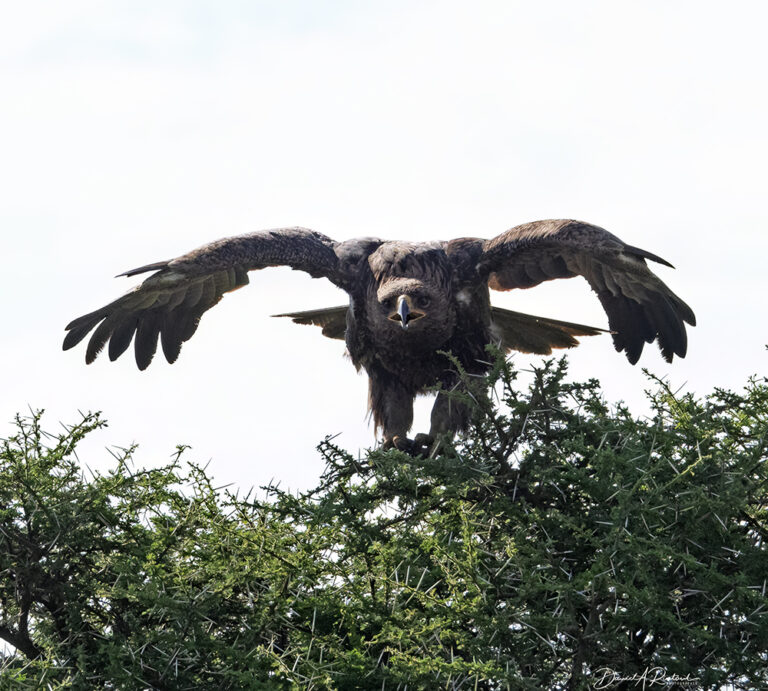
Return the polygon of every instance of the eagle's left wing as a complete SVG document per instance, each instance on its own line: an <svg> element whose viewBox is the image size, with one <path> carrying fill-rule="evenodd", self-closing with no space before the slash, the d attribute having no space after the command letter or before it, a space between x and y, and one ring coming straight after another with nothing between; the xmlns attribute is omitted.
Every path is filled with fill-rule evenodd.
<svg viewBox="0 0 768 691"><path fill-rule="evenodd" d="M639 358L645 344L657 339L663 356L669 362L675 354L683 358L687 349L687 337L684 322L695 326L695 317L690 307L667 287L647 266L646 259L672 266L668 262L648 252L626 244L614 235L596 226L572 220L546 220L517 226L484 243L475 267L493 290L502 290L532 287L546 280L583 276L597 294L607 314L616 350L625 352L629 361L634 364Z"/></svg>

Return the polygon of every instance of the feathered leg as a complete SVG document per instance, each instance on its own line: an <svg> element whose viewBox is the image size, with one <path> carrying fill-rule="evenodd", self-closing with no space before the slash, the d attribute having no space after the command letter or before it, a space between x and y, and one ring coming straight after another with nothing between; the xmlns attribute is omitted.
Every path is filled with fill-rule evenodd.
<svg viewBox="0 0 768 691"><path fill-rule="evenodd" d="M369 407L374 419L375 428L383 431L385 449L394 447L406 451L410 450L410 442L407 438L407 433L413 422L413 403L414 395L388 372L376 370L369 370Z"/></svg>
<svg viewBox="0 0 768 691"><path fill-rule="evenodd" d="M436 455L440 442L440 437L452 437L457 432L466 429L470 416L470 410L465 404L449 397L442 390L438 394L431 413L431 425L429 435L418 434L415 441L420 447L423 453L428 451L431 456ZM447 388L444 381L444 390Z"/></svg>
<svg viewBox="0 0 768 691"><path fill-rule="evenodd" d="M442 392L439 392L431 413L431 421L430 436L434 438L442 434L454 434L459 431L465 430L469 421L470 412L468 408L465 404L451 398Z"/></svg>

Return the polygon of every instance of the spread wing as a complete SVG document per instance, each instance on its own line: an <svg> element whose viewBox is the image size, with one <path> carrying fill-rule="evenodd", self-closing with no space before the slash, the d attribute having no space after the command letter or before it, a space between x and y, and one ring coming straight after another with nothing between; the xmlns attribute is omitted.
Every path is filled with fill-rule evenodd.
<svg viewBox="0 0 768 691"><path fill-rule="evenodd" d="M626 244L617 237L599 227L572 220L548 220L517 226L484 243L476 266L491 288L501 290L532 287L546 280L583 276L597 294L607 315L615 346L618 351L625 351L628 359L633 364L637 362L645 344L658 340L663 357L670 362L675 354L683 358L687 349L686 323L695 326L695 316L691 309L648 268L646 259L672 266L668 262L648 252Z"/></svg>
<svg viewBox="0 0 768 691"><path fill-rule="evenodd" d="M302 228L287 228L257 232L223 239L208 244L170 261L153 263L119 275L131 276L150 271L157 271L122 297L100 309L72 321L66 328L68 332L63 343L64 350L72 348L94 329L86 349L86 363L91 363L107 343L109 356L112 361L124 353L135 336L135 355L138 368L143 370L150 364L160 339L165 357L171 364L178 357L182 343L190 339L196 330L202 314L220 301L224 294L248 284L248 271L274 266L285 266L304 271L315 277L324 277L336 282L340 280L337 256L334 251L336 243L322 234Z"/></svg>

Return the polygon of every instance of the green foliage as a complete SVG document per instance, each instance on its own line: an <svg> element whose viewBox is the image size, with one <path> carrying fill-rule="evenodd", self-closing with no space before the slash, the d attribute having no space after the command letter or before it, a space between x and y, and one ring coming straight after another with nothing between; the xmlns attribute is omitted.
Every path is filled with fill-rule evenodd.
<svg viewBox="0 0 768 691"><path fill-rule="evenodd" d="M471 403L476 413L469 433L434 458L415 459L395 450L355 458L327 440L319 448L327 466L317 489L299 496L271 487L264 501L217 491L203 470L179 459L158 470L134 471L130 449L118 453L113 471L84 478L73 451L83 436L103 423L93 414L55 438L41 432L40 415L17 419L17 434L3 442L0 462L0 637L16 648L0 670L0 688L239 689L561 689L613 688L606 669L627 678L657 666L670 677L697 679L696 688L760 688L768 685L768 557L765 550L768 423L767 380L751 380L743 393L717 391L705 400L676 395L657 380L651 418L635 418L624 408L608 409L595 382L568 383L564 360L533 371L530 386L521 387L511 366L500 359L487 379L466 376L467 392L451 394Z"/></svg>

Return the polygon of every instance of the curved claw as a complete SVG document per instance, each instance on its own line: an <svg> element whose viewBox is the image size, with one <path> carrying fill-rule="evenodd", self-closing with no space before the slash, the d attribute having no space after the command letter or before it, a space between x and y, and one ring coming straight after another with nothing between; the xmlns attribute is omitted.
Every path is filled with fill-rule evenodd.
<svg viewBox="0 0 768 691"><path fill-rule="evenodd" d="M430 457L436 449L435 440L431 435L423 433L418 433L415 437L412 443L413 450L412 450L411 455L416 456L421 456L425 458Z"/></svg>
<svg viewBox="0 0 768 691"><path fill-rule="evenodd" d="M404 452L414 457L429 457L434 450L435 439L428 434L418 433L413 440L403 436L397 435L383 441L382 448L384 450L396 449Z"/></svg>

